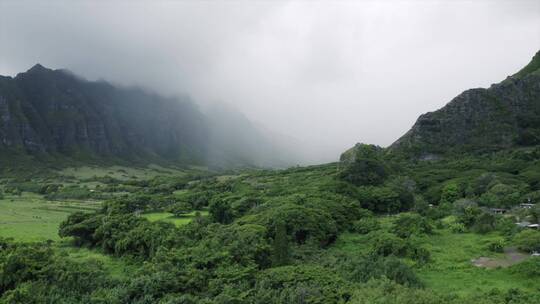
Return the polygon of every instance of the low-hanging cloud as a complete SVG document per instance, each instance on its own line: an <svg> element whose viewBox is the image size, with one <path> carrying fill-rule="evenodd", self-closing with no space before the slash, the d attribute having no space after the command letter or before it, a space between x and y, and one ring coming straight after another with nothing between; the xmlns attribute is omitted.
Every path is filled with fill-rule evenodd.
<svg viewBox="0 0 540 304"><path fill-rule="evenodd" d="M50 68L66 68L89 79L104 79L118 83L144 85L166 94L187 94L200 103L223 101L233 105L254 121L275 132L296 138L300 148L310 149L310 162L337 160L338 154L358 141L385 146L394 141L412 125L419 114L439 108L460 92L471 87L485 87L503 79L525 65L540 47L540 1L534 1L273 1L189 1L175 2L137 1L133 2L69 1L4 1L0 1L0 75L14 75L39 62Z"/></svg>

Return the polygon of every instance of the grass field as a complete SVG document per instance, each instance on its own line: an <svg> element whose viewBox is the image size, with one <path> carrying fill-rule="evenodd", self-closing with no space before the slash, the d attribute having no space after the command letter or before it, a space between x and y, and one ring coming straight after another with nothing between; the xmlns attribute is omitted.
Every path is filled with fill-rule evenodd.
<svg viewBox="0 0 540 304"><path fill-rule="evenodd" d="M68 258L78 262L89 262L93 260L98 261L102 264L105 270L110 274L112 278L123 279L140 267L129 263L124 259L104 254L94 249L74 247L64 242L58 243L58 249L65 254Z"/></svg>
<svg viewBox="0 0 540 304"><path fill-rule="evenodd" d="M100 177L109 176L121 180L127 180L132 178L145 179L149 179L159 175L164 176L177 176L185 174L185 171L171 168L166 168L156 165L150 165L146 167L135 167L113 166L108 167L90 166L74 167L66 168L60 171L59 170L60 175L74 177L77 179L87 179L95 177Z"/></svg>
<svg viewBox="0 0 540 304"><path fill-rule="evenodd" d="M422 242L431 252L431 261L427 264L414 269L426 287L442 293L453 293L457 295L464 295L471 294L479 290L488 291L494 288L505 290L513 288L539 292L540 284L536 280L514 273L509 268L502 268L488 269L474 266L471 260L481 257L504 258L504 254L490 252L487 248L487 244L490 240L498 238L498 234L488 234L464 233L460 234L452 233L445 228L432 235L426 236ZM368 236L354 233L343 233L331 250L335 250L347 253L368 253L370 249ZM382 226L388 226L388 218L382 218Z"/></svg>
<svg viewBox="0 0 540 304"><path fill-rule="evenodd" d="M141 215L145 218L152 222L155 221L162 221L169 222L173 224L178 227L186 224L190 222L195 217L196 211L189 213L182 216L176 217L172 213L166 212L160 212L148 213ZM199 211L202 216L208 216L208 211Z"/></svg>
<svg viewBox="0 0 540 304"><path fill-rule="evenodd" d="M488 269L474 266L470 260L480 257L495 257L502 258L502 254L496 254L489 251L486 246L488 241L499 236L492 234L482 235L473 233L455 234L445 230L438 230L436 234L427 238L427 245L431 252L432 262L416 270L418 274L427 287L444 293L468 294L478 290L488 291L494 288L505 290L512 288L518 288L537 292L540 287L538 281L513 273L507 268Z"/></svg>
<svg viewBox="0 0 540 304"><path fill-rule="evenodd" d="M0 200L0 237L11 237L19 241L31 241L58 240L58 226L69 214L78 211L92 211L100 206L100 202L64 201L46 201L39 195L25 192L20 196L5 195L4 199Z"/></svg>

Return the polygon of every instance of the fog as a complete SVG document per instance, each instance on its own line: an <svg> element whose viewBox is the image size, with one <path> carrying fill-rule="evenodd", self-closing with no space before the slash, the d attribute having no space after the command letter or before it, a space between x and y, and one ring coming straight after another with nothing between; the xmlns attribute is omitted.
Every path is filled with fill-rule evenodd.
<svg viewBox="0 0 540 304"><path fill-rule="evenodd" d="M204 108L221 101L235 108L257 125L280 138L286 138L305 157L304 162L310 163L336 160L342 152L359 141L387 146L408 130L420 114L438 109L464 90L475 87L487 87L518 71L540 48L540 1L293 1L193 1L171 2L141 1L130 2L80 1L12 1L0 0L0 74L13 76L38 62L50 68L66 68L89 79L103 79L125 85L142 85L167 95L188 95Z"/></svg>

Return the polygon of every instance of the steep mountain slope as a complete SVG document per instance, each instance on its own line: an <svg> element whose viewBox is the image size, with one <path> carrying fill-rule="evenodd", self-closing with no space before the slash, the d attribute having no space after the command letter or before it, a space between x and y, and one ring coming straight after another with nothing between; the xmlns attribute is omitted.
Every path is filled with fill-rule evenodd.
<svg viewBox="0 0 540 304"><path fill-rule="evenodd" d="M134 88L124 89L117 88L105 82L90 82L79 78L67 71L47 69L38 64L26 72L18 74L15 78L5 77L0 78L0 149L27 153L71 156L76 158L115 157L126 159L149 158L160 158L177 161L188 161L199 162L203 160L206 150L204 139L207 131L202 114L191 103L171 98L166 98Z"/></svg>
<svg viewBox="0 0 540 304"><path fill-rule="evenodd" d="M530 63L519 72L498 84L493 85L487 89L478 88L465 91L439 110L421 115L411 129L388 148L392 153L399 152L409 153L421 158L431 158L441 154L456 152L485 152L514 147L540 144L540 52L538 52Z"/></svg>
<svg viewBox="0 0 540 304"><path fill-rule="evenodd" d="M288 163L271 152L275 148L271 140L265 138L260 130L234 109L223 110L216 107L203 114L188 98L166 98L138 88L118 88L106 82L93 82L82 79L65 70L50 70L38 64L13 78L0 76L0 154L65 157L83 161L88 160L119 159L127 161L152 161L161 160L223 167L260 165L265 166L283 166Z"/></svg>

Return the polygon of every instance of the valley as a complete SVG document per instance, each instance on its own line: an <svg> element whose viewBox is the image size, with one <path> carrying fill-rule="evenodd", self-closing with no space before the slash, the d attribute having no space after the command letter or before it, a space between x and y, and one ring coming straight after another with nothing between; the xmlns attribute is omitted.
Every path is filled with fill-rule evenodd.
<svg viewBox="0 0 540 304"><path fill-rule="evenodd" d="M269 27L270 37L254 50L244 49L244 41L258 38L255 28L267 26L266 19L249 18L255 25L230 32L247 34L250 39L230 39L227 26L219 36L235 41L234 53L241 53L242 60L217 59L230 54L197 34L180 38L182 45L164 44L156 61L144 67L150 30L145 28L144 47L112 52L132 59L122 72L131 82L88 80L65 69L50 69L38 64L14 76L0 76L0 304L451 304L540 304L540 50L522 69L489 87L467 89L440 108L420 115L410 129L383 147L368 142L336 146L349 137L381 139L389 134L384 128L400 124L408 106L456 88L442 82L431 88L421 83L441 72L426 65L415 71L394 40L382 49L396 52L373 62L351 51L358 66L345 60L337 66L328 58L345 56L354 43L335 44L329 31L322 42L296 45L297 35L288 36L283 50L266 50L275 38L288 32L287 26ZM297 139L268 130L262 123L249 120L236 105L266 121L271 112L278 128L305 136ZM422 64L438 66L466 58L449 56L456 51L444 44ZM262 53L273 59L263 68L252 67L252 53ZM198 63L180 64L196 55L210 56L204 62L214 67L197 71ZM212 100L222 98L215 92L230 92L230 97L252 95L230 105ZM373 126L365 123L376 106L389 107ZM180 92L183 83L192 84L201 100L197 101ZM436 79L463 83L467 71ZM163 88L162 94L138 85L142 79ZM144 18L137 19L137 26L158 15L143 6ZM172 36L172 27L158 27L156 36ZM284 61L289 45L303 50ZM321 68L308 55L321 49ZM334 23L328 22L316 30L306 27L307 37ZM195 30L203 15L196 12L197 21L184 27ZM280 22L302 24L305 20L286 17ZM127 38L123 35L107 37L107 44ZM187 14L157 21L189 20ZM342 152L330 159L326 154L336 147ZM153 69L174 66L161 76ZM112 15L117 26L117 15L128 18L124 10ZM427 48L423 38L411 44ZM419 36L435 38L423 28ZM287 68L296 63L302 67L296 72ZM246 75L231 78L230 70ZM130 58L134 49L145 54ZM225 77L218 85L212 77ZM185 52L193 42L198 47ZM250 76L259 70L261 78ZM284 108L277 115L276 104ZM213 30L218 24L207 22ZM306 151L321 146L320 151Z"/></svg>

